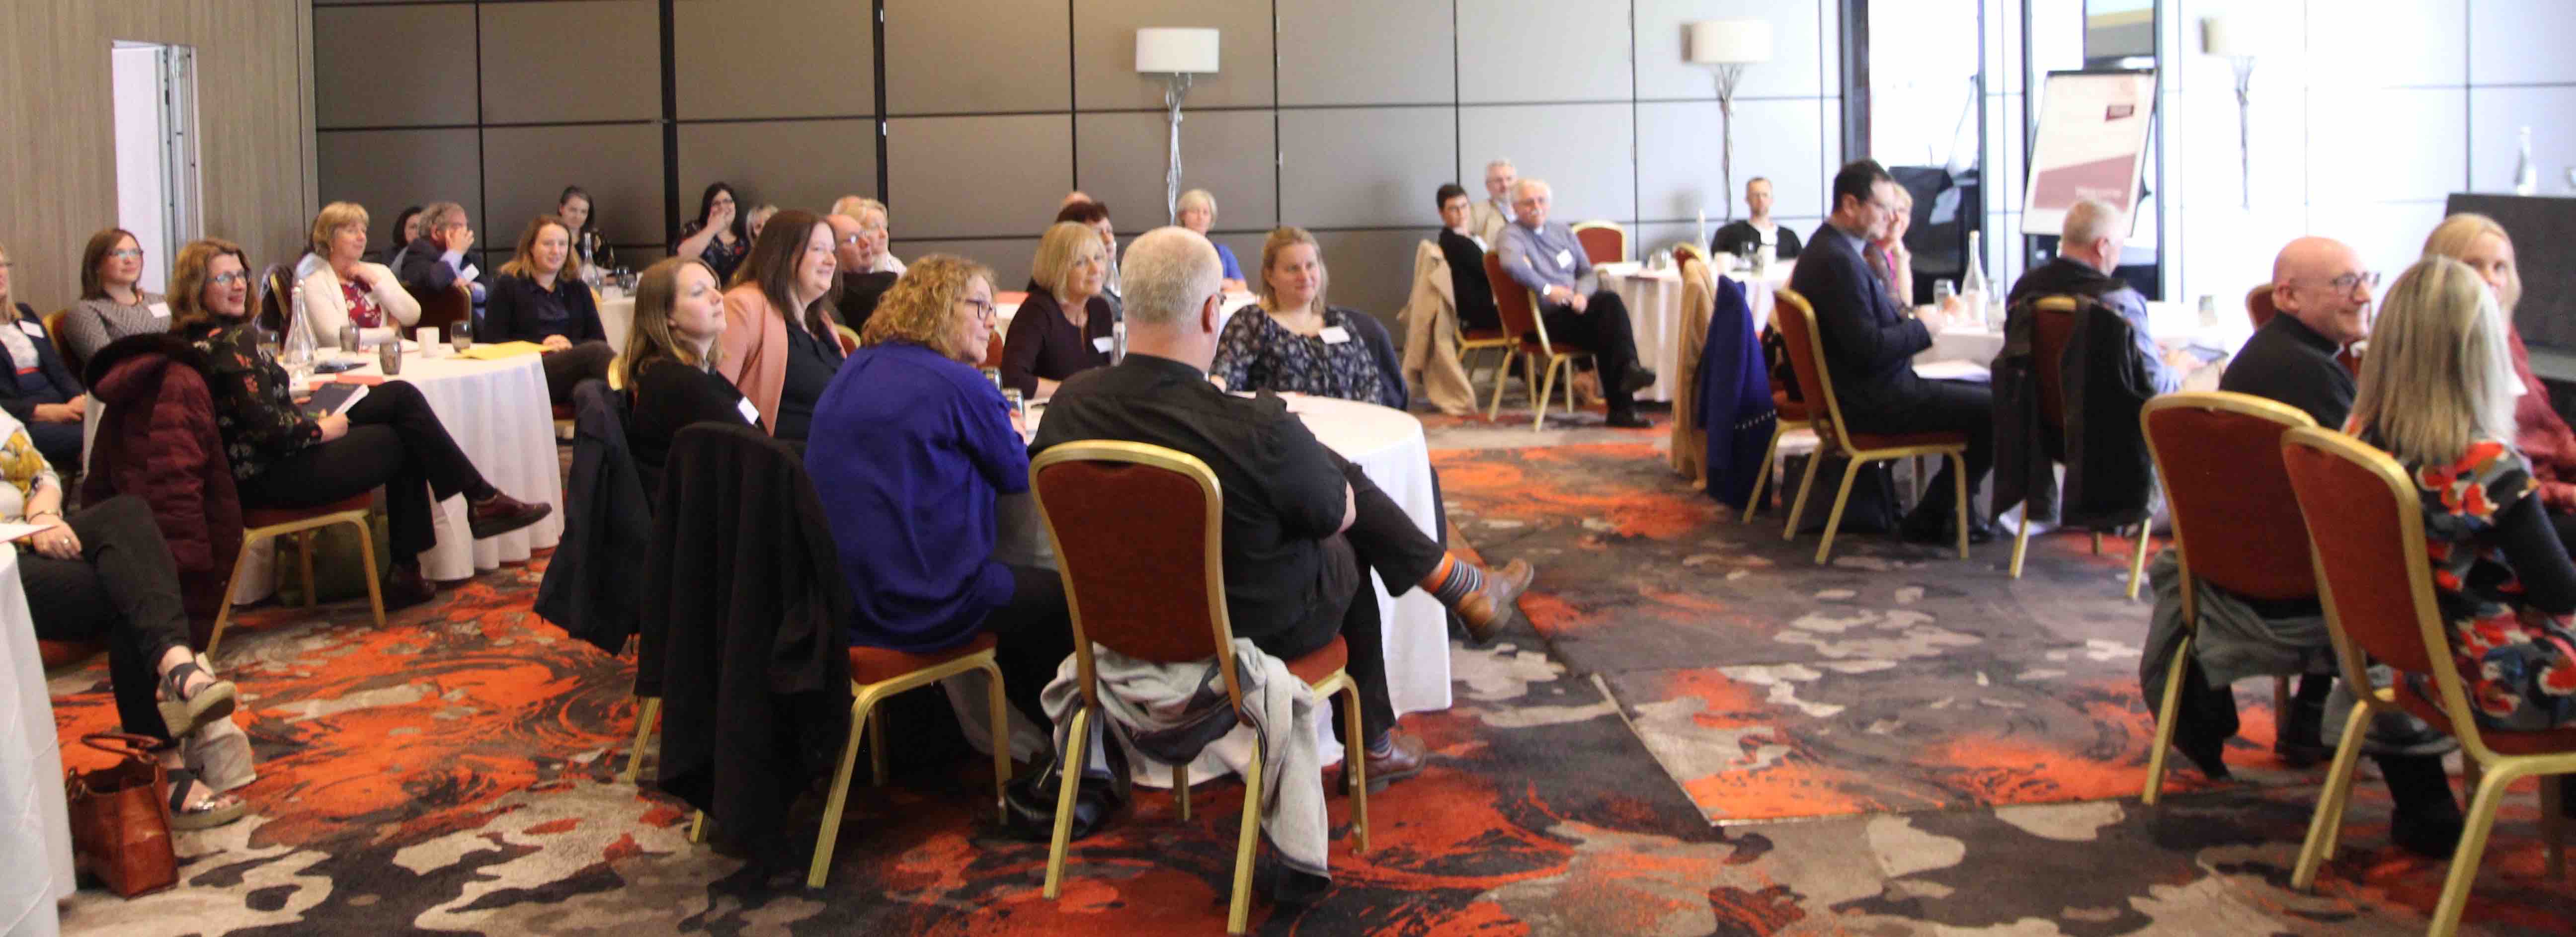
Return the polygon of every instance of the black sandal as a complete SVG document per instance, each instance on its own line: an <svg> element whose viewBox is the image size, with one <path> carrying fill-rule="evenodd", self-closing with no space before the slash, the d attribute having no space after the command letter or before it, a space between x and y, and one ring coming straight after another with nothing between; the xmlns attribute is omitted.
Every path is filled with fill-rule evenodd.
<svg viewBox="0 0 2576 937"><path fill-rule="evenodd" d="M164 769L169 791L167 803L170 828L179 831L201 830L229 824L243 816L247 808L246 802L236 796L217 793L191 804L184 801L187 791L202 784L194 771L183 767Z"/></svg>
<svg viewBox="0 0 2576 937"><path fill-rule="evenodd" d="M193 659L167 670L161 677L161 698L156 701L168 732L173 739L191 734L204 725L231 716L236 704L236 688L231 681L215 678L192 695L185 692L190 676L201 673L214 677Z"/></svg>

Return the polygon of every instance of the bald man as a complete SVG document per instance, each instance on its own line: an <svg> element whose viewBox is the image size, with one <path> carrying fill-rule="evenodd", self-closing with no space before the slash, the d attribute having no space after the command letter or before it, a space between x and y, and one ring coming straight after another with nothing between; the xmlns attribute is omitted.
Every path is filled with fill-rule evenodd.
<svg viewBox="0 0 2576 937"><path fill-rule="evenodd" d="M2335 358L2342 348L2366 337L2378 274L2364 269L2357 253L2349 246L2329 238L2303 237L2288 244L2275 259L2271 299L2280 313L2255 333L2228 365L2219 388L2280 401L2305 410L2321 427L2340 429L2351 411L2356 391L2355 377Z"/></svg>

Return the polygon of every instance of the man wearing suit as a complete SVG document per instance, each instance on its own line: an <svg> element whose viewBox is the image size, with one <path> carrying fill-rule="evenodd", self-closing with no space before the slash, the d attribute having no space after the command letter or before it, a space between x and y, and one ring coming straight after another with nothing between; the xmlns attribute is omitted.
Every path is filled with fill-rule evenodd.
<svg viewBox="0 0 2576 937"><path fill-rule="evenodd" d="M1938 309L1913 319L1863 259L1867 244L1894 222L1900 197L1894 179L1873 159L1847 164L1834 178L1832 214L1809 239L1788 285L1813 306L1818 340L1844 414L1854 430L1867 433L1960 432L1966 436L1967 487L1972 493L1983 481L1992 461L1993 436L1992 391L1983 385L1922 379L1912 371L1913 356L1932 345L1932 333L1949 323ZM1954 516L1952 466L1945 460L1922 500L1899 527L1900 536L1915 542L1947 543ZM1992 539L1992 528L1976 518L1968 533L1974 543Z"/></svg>
<svg viewBox="0 0 2576 937"><path fill-rule="evenodd" d="M1515 165L1508 159L1498 159L1489 163L1485 172L1484 182L1489 198L1473 205L1468 232L1488 245L1498 244L1503 231L1516 216L1512 203L1513 191L1518 181Z"/></svg>
<svg viewBox="0 0 2576 937"><path fill-rule="evenodd" d="M488 293L468 255L478 237L468 222L464 208L455 202L436 202L423 209L422 234L402 251L395 272L398 282L416 297L429 297L451 289L464 289L470 297L474 322L479 326Z"/></svg>
<svg viewBox="0 0 2576 937"><path fill-rule="evenodd" d="M1494 293L1485 273L1483 258L1492 245L1491 241L1472 232L1471 205L1467 191L1453 182L1440 187L1436 196L1443 227L1438 235L1437 244L1450 270L1460 330L1500 329L1500 322Z"/></svg>

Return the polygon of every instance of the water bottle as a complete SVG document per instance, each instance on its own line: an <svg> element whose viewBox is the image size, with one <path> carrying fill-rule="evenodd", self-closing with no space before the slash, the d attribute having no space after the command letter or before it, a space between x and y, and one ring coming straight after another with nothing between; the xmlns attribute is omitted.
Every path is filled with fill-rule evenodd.
<svg viewBox="0 0 2576 937"><path fill-rule="evenodd" d="M2531 154L2531 128L2523 125L2519 131L2519 154L2513 190L2516 195L2526 197L2536 195L2539 183L2538 171Z"/></svg>
<svg viewBox="0 0 2576 937"><path fill-rule="evenodd" d="M1972 230L1969 235L1965 278L1959 294L1962 307L1978 316L1981 322L1988 327L1994 326L1988 308L1989 285L1983 269L1982 232Z"/></svg>
<svg viewBox="0 0 2576 937"><path fill-rule="evenodd" d="M1113 367L1122 362L1127 348L1127 333L1123 318L1113 321L1111 353Z"/></svg>
<svg viewBox="0 0 2576 937"><path fill-rule="evenodd" d="M281 344L280 364L288 371L292 383L300 387L310 375L314 362L316 343L306 316L307 309L301 286L293 292L292 311L293 319L287 325Z"/></svg>

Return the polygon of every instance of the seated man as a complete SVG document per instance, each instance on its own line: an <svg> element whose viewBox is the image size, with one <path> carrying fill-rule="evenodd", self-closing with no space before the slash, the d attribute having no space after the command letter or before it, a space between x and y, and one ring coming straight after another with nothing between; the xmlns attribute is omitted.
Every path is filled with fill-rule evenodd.
<svg viewBox="0 0 2576 937"><path fill-rule="evenodd" d="M868 232L864 222L855 216L836 213L824 219L833 231L837 274L840 289L837 311L842 324L861 332L884 296L899 279L899 272L878 269L875 262L882 258L882 242Z"/></svg>
<svg viewBox="0 0 2576 937"><path fill-rule="evenodd" d="M830 214L846 216L858 222L862 233L866 234L873 246L868 265L856 269L868 272L882 272L900 275L906 271L905 263L893 255L888 247L890 232L890 211L885 204L877 200L856 195L846 195L834 201Z"/></svg>
<svg viewBox="0 0 2576 937"><path fill-rule="evenodd" d="M2145 298L2124 280L2113 276L2130 222L2121 210L2105 202L2090 199L2077 203L2064 218L2058 257L2028 272L2010 289L2008 304L2017 307L2027 299L2052 295L2079 295L2098 299L2129 323L2134 338L2135 358L2157 394L2178 391L2185 377L2202 362L2181 348L2168 352L2160 348L2149 333Z"/></svg>
<svg viewBox="0 0 2576 937"><path fill-rule="evenodd" d="M1436 199L1444 227L1438 235L1437 244L1450 270L1460 330L1489 330L1501 328L1493 290L1486 276L1482 258L1492 245L1471 230L1471 208L1466 191L1454 182L1439 188Z"/></svg>
<svg viewBox="0 0 2576 937"><path fill-rule="evenodd" d="M1398 732L1388 695L1382 632L1368 574L1373 569L1391 589L1425 589L1458 614L1478 642L1488 640L1518 613L1514 603L1533 575L1523 560L1492 572L1446 553L1356 467L1322 445L1273 393L1243 399L1219 391L1207 380L1222 322L1221 261L1206 238L1179 227L1164 227L1141 236L1129 247L1127 319L1130 350L1121 365L1076 373L1060 387L1034 441L1036 451L1070 440L1128 440L1173 448L1204 460L1218 477L1226 500L1223 536L1225 590L1233 634L1288 660L1327 645L1337 633L1348 643L1347 668L1360 694L1364 739L1344 741L1365 749L1369 781L1400 779L1421 772L1427 758L1423 744Z"/></svg>
<svg viewBox="0 0 2576 937"><path fill-rule="evenodd" d="M1483 182L1489 198L1472 204L1467 232L1491 247L1499 242L1502 230L1516 217L1512 205L1513 191L1518 181L1516 169L1509 159L1497 159L1487 165Z"/></svg>
<svg viewBox="0 0 2576 937"><path fill-rule="evenodd" d="M479 272L466 256L476 241L476 234L468 223L464 207L454 202L439 202L422 209L422 235L403 251L395 274L400 283L416 297L429 297L446 290L462 288L469 292L476 322L480 322L487 294L484 285L478 281Z"/></svg>
<svg viewBox="0 0 2576 937"><path fill-rule="evenodd" d="M2355 376L2336 359L2342 347L2367 337L2369 309L2378 275L2362 269L2358 254L2347 245L2320 236L2295 239L2276 256L2271 299L2279 312L2248 340L2225 368L2219 389L2277 400L2307 412L2323 428L2340 430L2349 414L2356 395Z"/></svg>
<svg viewBox="0 0 2576 937"><path fill-rule="evenodd" d="M1763 246L1773 247L1775 260L1795 259L1799 254L1802 244L1793 229L1783 228L1771 219L1773 200L1773 185L1766 177L1756 177L1746 183L1745 200L1751 216L1726 225L1716 231L1710 244L1711 254L1750 256Z"/></svg>
<svg viewBox="0 0 2576 937"><path fill-rule="evenodd" d="M1516 220L1504 228L1497 247L1505 273L1538 296L1538 309L1550 339L1592 352L1607 399L1608 426L1638 428L1650 424L1634 410L1633 393L1655 384L1657 374L1639 363L1628 312L1615 290L1599 289L1587 296L1575 290L1578 280L1593 273L1593 264L1567 224L1549 222L1553 192L1546 181L1522 178L1513 188Z"/></svg>
<svg viewBox="0 0 2576 937"><path fill-rule="evenodd" d="M1894 224L1900 199L1898 185L1876 161L1864 160L1846 165L1834 178L1832 215L1810 238L1788 285L1812 305L1818 340L1843 413L1853 430L1869 433L1957 432L1966 435L1966 488L1973 494L1991 466L1993 445L1993 394L1987 385L1922 379L1913 372L1913 356L1931 346L1933 332L1949 324L1945 313L1935 309L1914 320L1864 258L1864 250ZM1898 528L1902 538L1921 543L1952 542L1955 517L1953 467L1945 458L1922 499ZM1969 540L1990 541L1993 529L1972 513Z"/></svg>

